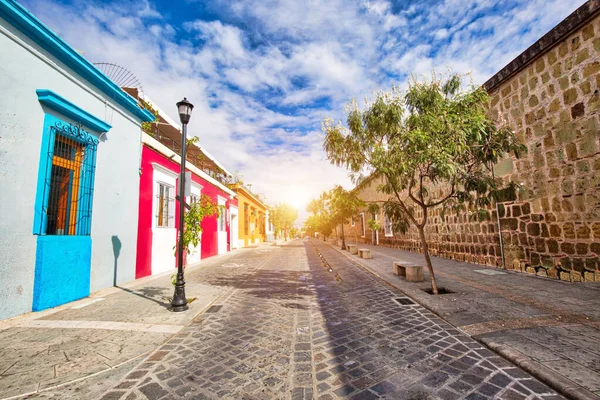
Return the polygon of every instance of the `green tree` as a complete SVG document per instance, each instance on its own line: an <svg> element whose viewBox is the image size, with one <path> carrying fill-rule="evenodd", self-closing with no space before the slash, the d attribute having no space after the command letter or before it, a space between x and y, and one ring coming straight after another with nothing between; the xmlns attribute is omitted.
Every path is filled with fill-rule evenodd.
<svg viewBox="0 0 600 400"><path fill-rule="evenodd" d="M197 247L199 243L202 231L201 224L204 218L218 214L220 212L224 212L224 210L219 210L217 205L209 196L202 194L199 200L190 204L190 208L184 215L184 222L183 243L187 253L190 253L192 248Z"/></svg>
<svg viewBox="0 0 600 400"><path fill-rule="evenodd" d="M324 147L330 162L347 167L356 178L365 170L383 180L378 190L389 196L383 205L386 216L391 219L394 231L405 232L412 223L418 231L426 264L429 272L433 294L438 291L425 234L431 208L439 206L468 207L481 208L490 204L491 199L501 182L493 177L491 166L508 153L514 151L516 155L523 149L512 130L494 123L489 114L489 96L483 88L472 86L465 90L461 88L464 76L453 74L445 77L434 74L433 79L420 82L412 78L405 93L394 87L390 92L378 92L364 110L360 109L354 100L348 107L347 127L328 118L324 120L322 128L325 134Z"/></svg>
<svg viewBox="0 0 600 400"><path fill-rule="evenodd" d="M337 184L329 193L330 199L332 218L335 222L341 224L341 228L342 250L346 250L344 230L344 224L348 222L348 219L357 214L360 208L365 205L365 202L358 198L355 192L346 190Z"/></svg>
<svg viewBox="0 0 600 400"><path fill-rule="evenodd" d="M312 218L309 220L314 229L323 236L323 240L326 240L328 236L332 233L335 225L333 221L333 217L331 211L331 195L330 191L324 191L319 197L310 201L305 209L313 214Z"/></svg>
<svg viewBox="0 0 600 400"><path fill-rule="evenodd" d="M274 229L274 233L277 238L281 234L283 234L285 240L287 240L289 236L289 231L294 225L295 220L298 218L298 210L285 202L277 204L275 207L270 208L269 213L270 219L273 225Z"/></svg>

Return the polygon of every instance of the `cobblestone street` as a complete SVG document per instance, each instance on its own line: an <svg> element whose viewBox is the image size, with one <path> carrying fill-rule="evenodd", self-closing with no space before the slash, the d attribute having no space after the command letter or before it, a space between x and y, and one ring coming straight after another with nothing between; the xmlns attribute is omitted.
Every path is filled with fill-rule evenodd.
<svg viewBox="0 0 600 400"><path fill-rule="evenodd" d="M231 287L230 291L210 309L172 339L153 353L112 390L104 395L103 399L159 399L182 398L205 399L371 399L380 398L403 399L471 399L500 398L505 399L562 398L546 386L460 332L433 314L353 264L328 246L315 241L296 241L285 247L261 247L241 253L236 260L205 276L209 284Z"/></svg>

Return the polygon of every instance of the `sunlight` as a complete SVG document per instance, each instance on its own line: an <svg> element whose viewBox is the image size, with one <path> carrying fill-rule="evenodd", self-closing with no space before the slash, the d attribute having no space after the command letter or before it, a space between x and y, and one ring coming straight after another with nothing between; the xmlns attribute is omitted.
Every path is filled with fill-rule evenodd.
<svg viewBox="0 0 600 400"><path fill-rule="evenodd" d="M291 188L286 190L285 201L293 207L300 211L304 210L309 200L308 194L297 186L292 186Z"/></svg>

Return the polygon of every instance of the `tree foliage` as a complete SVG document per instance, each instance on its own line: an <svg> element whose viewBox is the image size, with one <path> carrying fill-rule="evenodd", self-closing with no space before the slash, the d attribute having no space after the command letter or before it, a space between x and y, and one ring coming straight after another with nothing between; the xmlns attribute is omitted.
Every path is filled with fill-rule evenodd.
<svg viewBox="0 0 600 400"><path fill-rule="evenodd" d="M384 213L392 222L394 231L405 232L411 224L418 229L426 261L430 274L433 292L438 293L424 232L430 209L437 206L454 207L465 205L478 208L489 204L500 183L491 172L491 166L510 151L516 154L524 148L517 140L513 131L493 122L488 112L489 96L481 86L462 89L463 76L454 73L446 77L434 74L431 80L418 81L411 79L405 92L395 87L388 92L378 92L363 110L354 100L347 107L347 126L327 118L323 121L324 148L331 163L349 168L355 178L359 179L366 173L382 179L379 191L390 196L383 204Z"/></svg>
<svg viewBox="0 0 600 400"><path fill-rule="evenodd" d="M201 224L204 218L212 216L224 211L218 209L217 204L208 196L203 193L200 197L199 201L190 204L190 208L184 215L184 220L183 243L187 253L189 254L193 248L198 246L202 231Z"/></svg>
<svg viewBox="0 0 600 400"><path fill-rule="evenodd" d="M355 192L345 190L342 186L336 185L333 189L323 192L319 198L311 200L305 209L313 214L305 222L305 228L310 232L320 232L326 238L330 235L338 224L342 226L342 248L345 248L345 240L343 230L343 225L349 221L347 220L358 213L360 208L366 204L358 198Z"/></svg>
<svg viewBox="0 0 600 400"><path fill-rule="evenodd" d="M286 203L284 201L269 209L269 217L272 224L273 224L275 237L279 237L282 233L286 240L289 236L289 231L294 225L295 221L298 217L298 210Z"/></svg>

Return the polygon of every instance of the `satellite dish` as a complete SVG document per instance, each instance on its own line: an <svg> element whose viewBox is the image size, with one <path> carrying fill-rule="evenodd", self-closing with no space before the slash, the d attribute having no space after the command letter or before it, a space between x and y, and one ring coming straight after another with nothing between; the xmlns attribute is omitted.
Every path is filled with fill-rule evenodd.
<svg viewBox="0 0 600 400"><path fill-rule="evenodd" d="M139 80L132 72L125 68L119 65L111 63L99 62L93 64L110 79L117 84L120 88L126 88L137 89L138 93L143 96L143 86Z"/></svg>

